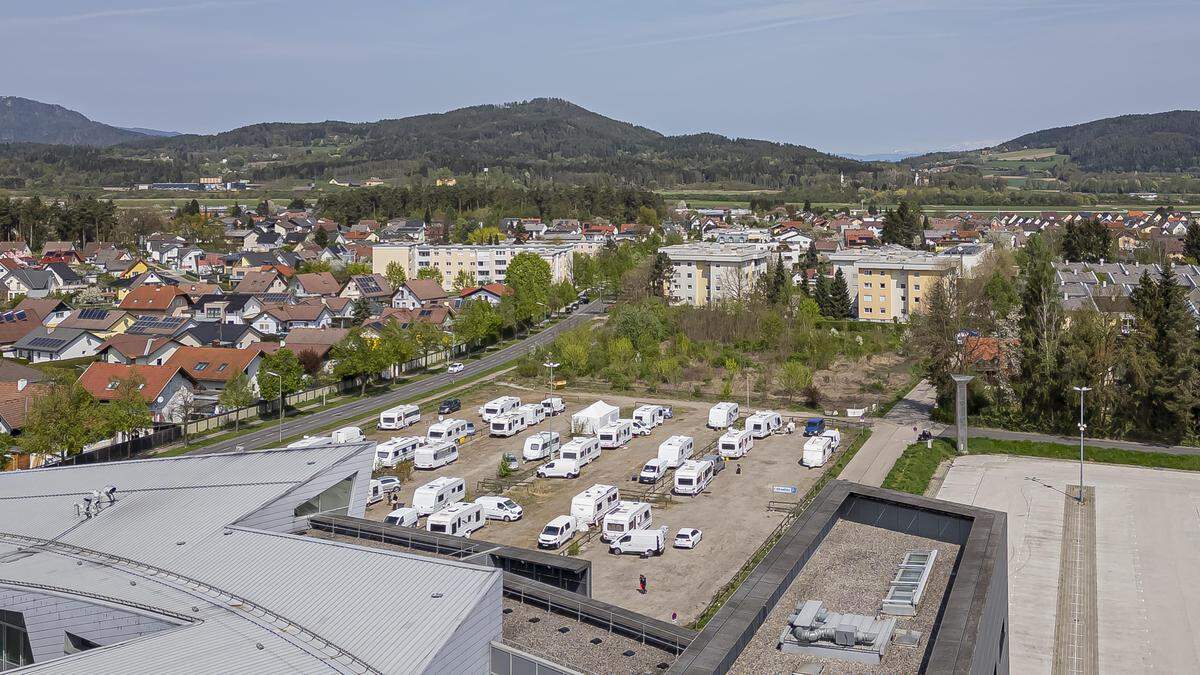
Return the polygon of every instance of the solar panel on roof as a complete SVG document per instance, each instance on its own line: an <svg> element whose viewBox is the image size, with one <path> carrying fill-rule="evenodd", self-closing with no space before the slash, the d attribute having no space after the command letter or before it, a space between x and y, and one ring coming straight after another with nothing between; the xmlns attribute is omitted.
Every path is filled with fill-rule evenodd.
<svg viewBox="0 0 1200 675"><path fill-rule="evenodd" d="M94 320L100 320L106 318L108 311L100 308L88 308L80 310L79 319Z"/></svg>
<svg viewBox="0 0 1200 675"><path fill-rule="evenodd" d="M25 310L16 310L13 317L17 320L25 320L27 317Z"/></svg>
<svg viewBox="0 0 1200 675"><path fill-rule="evenodd" d="M62 339L46 337L39 337L32 339L29 346L33 347L56 349L66 343L66 341Z"/></svg>

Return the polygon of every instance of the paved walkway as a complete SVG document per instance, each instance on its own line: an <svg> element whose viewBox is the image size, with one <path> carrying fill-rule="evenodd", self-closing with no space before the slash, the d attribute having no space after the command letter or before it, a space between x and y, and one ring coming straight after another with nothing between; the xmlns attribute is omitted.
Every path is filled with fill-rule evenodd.
<svg viewBox="0 0 1200 675"><path fill-rule="evenodd" d="M868 485L880 486L896 461L908 445L916 441L917 435L922 428L930 428L935 435L942 432L942 426L930 423L929 415L934 406L936 393L932 385L923 380L884 416L873 424L871 436L841 473L840 479Z"/></svg>

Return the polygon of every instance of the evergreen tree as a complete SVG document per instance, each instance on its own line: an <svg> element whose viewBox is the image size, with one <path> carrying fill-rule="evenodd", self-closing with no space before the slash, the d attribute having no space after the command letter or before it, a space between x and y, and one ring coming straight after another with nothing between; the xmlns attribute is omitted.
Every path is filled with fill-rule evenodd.
<svg viewBox="0 0 1200 675"><path fill-rule="evenodd" d="M812 213L812 204L809 199L805 199L803 205L803 211L807 213Z"/></svg>
<svg viewBox="0 0 1200 675"><path fill-rule="evenodd" d="M318 226L314 232L314 243L322 248L328 247L329 239L328 232L322 227Z"/></svg>
<svg viewBox="0 0 1200 675"><path fill-rule="evenodd" d="M647 290L649 296L661 298L669 296L669 283L672 272L672 268L669 257L664 253L660 252L655 255L648 280L649 286Z"/></svg>
<svg viewBox="0 0 1200 675"><path fill-rule="evenodd" d="M843 319L852 317L852 304L849 294L849 289L841 268L837 268L833 280L829 287L829 293L830 317Z"/></svg>
<svg viewBox="0 0 1200 675"><path fill-rule="evenodd" d="M256 208L257 215L265 217L270 215L270 208L268 200L265 199L260 202Z"/></svg>
<svg viewBox="0 0 1200 675"><path fill-rule="evenodd" d="M816 302L822 316L831 316L830 295L830 284L829 280L826 276L818 274L815 281L815 286L813 292L813 298Z"/></svg>
<svg viewBox="0 0 1200 675"><path fill-rule="evenodd" d="M819 254L817 250L815 240L810 242L805 255L803 267L806 269L818 269L820 261Z"/></svg>
<svg viewBox="0 0 1200 675"><path fill-rule="evenodd" d="M1145 273L1130 298L1136 320L1135 333L1132 340L1126 380L1132 402L1136 408L1135 423L1141 435L1179 444L1191 429L1194 399L1193 386L1196 381L1195 334L1194 321L1188 308L1186 294L1169 263L1161 268L1157 280Z"/></svg>
<svg viewBox="0 0 1200 675"><path fill-rule="evenodd" d="M1200 263L1200 220L1193 220L1189 225L1184 240L1184 254L1195 263Z"/></svg>
<svg viewBox="0 0 1200 675"><path fill-rule="evenodd" d="M1041 235L1034 234L1026 244L1022 278L1019 361L1020 359L1019 395L1023 412L1030 420L1052 426L1055 415L1063 412L1067 385L1061 381L1061 337L1063 313L1058 296L1058 286L1050 252Z"/></svg>
<svg viewBox="0 0 1200 675"><path fill-rule="evenodd" d="M884 244L896 244L907 247L911 247L920 234L921 213L920 208L905 201L901 201L896 210L888 210L885 215L881 238Z"/></svg>
<svg viewBox="0 0 1200 675"><path fill-rule="evenodd" d="M786 302L788 294L788 277L780 254L775 263L768 291L768 300L773 304L777 304Z"/></svg>
<svg viewBox="0 0 1200 675"><path fill-rule="evenodd" d="M356 326L361 326L371 315L371 309L369 301L364 298L359 298L354 303L352 309L352 323Z"/></svg>
<svg viewBox="0 0 1200 675"><path fill-rule="evenodd" d="M1111 258L1110 251L1112 243L1111 236L1106 226L1097 219L1094 218L1086 222L1078 224L1074 223L1068 223L1063 230L1062 245L1062 252L1064 259L1073 262L1097 262L1102 259Z"/></svg>

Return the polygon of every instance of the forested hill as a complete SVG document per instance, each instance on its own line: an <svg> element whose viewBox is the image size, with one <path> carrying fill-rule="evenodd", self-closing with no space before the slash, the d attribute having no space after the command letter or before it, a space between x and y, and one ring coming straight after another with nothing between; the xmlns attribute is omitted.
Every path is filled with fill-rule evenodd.
<svg viewBox="0 0 1200 675"><path fill-rule="evenodd" d="M1072 161L1085 170L1098 172L1121 171L1200 171L1200 111L1179 110L1163 113L1119 116L1076 125L1050 129L1027 134L1000 145L995 150L1010 151L1032 148L1054 148L1061 154L1069 155Z"/></svg>
<svg viewBox="0 0 1200 675"><path fill-rule="evenodd" d="M147 137L143 133L119 128L93 121L79 113L60 106L12 96L0 97L0 143L28 142L34 143L94 146L108 146Z"/></svg>

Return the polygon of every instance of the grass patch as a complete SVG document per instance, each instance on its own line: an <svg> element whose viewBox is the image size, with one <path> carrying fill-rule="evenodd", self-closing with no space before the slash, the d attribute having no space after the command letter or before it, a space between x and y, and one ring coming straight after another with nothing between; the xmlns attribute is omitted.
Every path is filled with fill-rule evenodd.
<svg viewBox="0 0 1200 675"><path fill-rule="evenodd" d="M1085 446L1084 451L1085 461L1097 463L1194 471L1200 471L1200 455L1181 455L1159 452L1147 452L1089 446ZM969 454L1007 454L1052 459L1079 461L1079 449L1077 445L1072 445L1044 442L1001 440L972 437L969 443Z"/></svg>
<svg viewBox="0 0 1200 675"><path fill-rule="evenodd" d="M917 495L923 495L940 463L957 455L954 444L944 439L935 439L929 448L923 443L916 443L909 445L898 459L884 480L881 487Z"/></svg>

